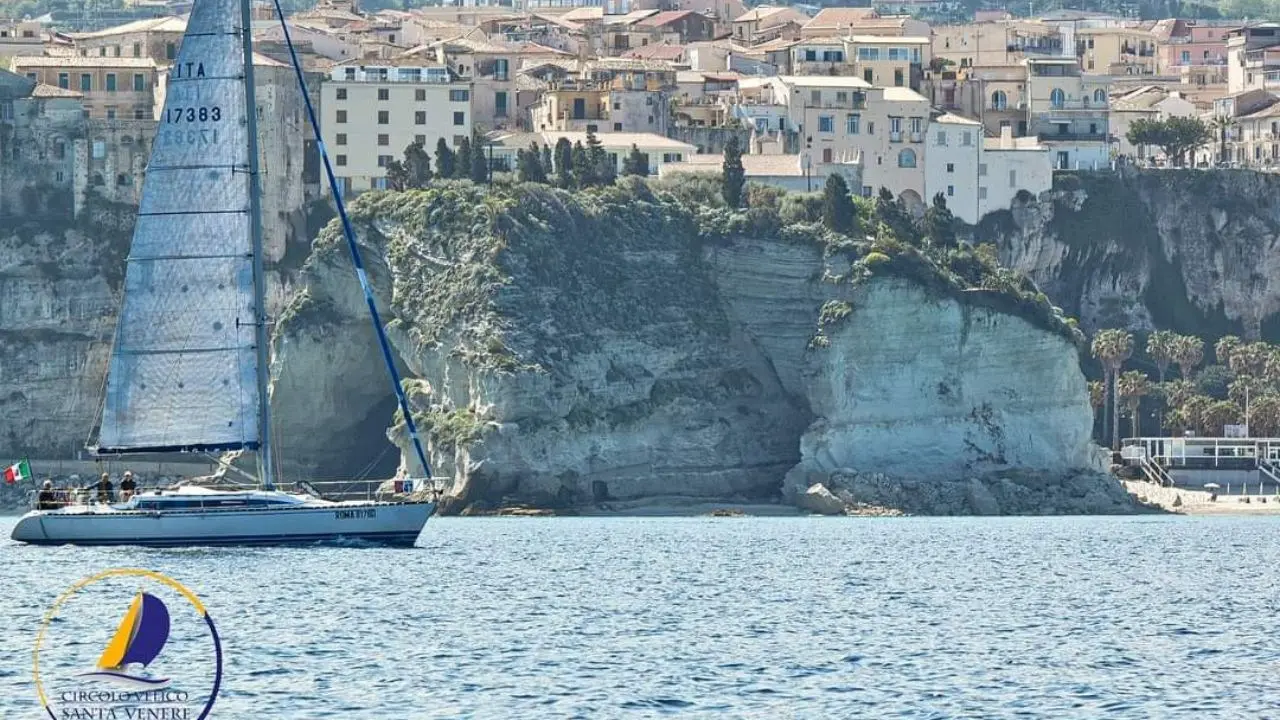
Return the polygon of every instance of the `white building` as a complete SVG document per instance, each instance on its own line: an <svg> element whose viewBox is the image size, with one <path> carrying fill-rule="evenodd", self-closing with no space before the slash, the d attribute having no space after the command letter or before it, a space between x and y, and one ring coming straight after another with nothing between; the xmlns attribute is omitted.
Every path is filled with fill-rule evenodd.
<svg viewBox="0 0 1280 720"><path fill-rule="evenodd" d="M345 193L386 188L386 167L392 160L402 158L405 147L420 139L432 153L440 138L455 147L472 132L471 83L457 81L447 67L422 65L419 58L411 65L393 60L378 60L379 65L340 64L334 67L327 82L321 86L321 123L324 142L334 162L334 171Z"/></svg>
<svg viewBox="0 0 1280 720"><path fill-rule="evenodd" d="M948 207L954 215L967 223L974 224L980 219L979 191L983 136L983 130L980 122L952 114L947 114L934 118L930 125L923 162L925 170L925 203L930 205L937 194L944 195Z"/></svg>
<svg viewBox="0 0 1280 720"><path fill-rule="evenodd" d="M1020 190L1035 196L1052 188L1053 159L1050 148L1042 144L1034 137L1013 138L1011 128L1004 127L999 138L989 138L985 140L978 170L978 213L980 217L992 212L1009 209Z"/></svg>

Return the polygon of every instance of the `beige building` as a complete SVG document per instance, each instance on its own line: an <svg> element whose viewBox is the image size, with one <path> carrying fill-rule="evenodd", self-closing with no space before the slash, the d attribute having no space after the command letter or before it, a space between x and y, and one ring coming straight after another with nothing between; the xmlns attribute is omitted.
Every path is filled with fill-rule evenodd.
<svg viewBox="0 0 1280 720"><path fill-rule="evenodd" d="M1160 152L1158 148L1132 145L1127 138L1130 127L1138 119L1163 120L1173 117L1197 117L1199 113L1195 105L1176 91L1161 86L1149 85L1113 96L1110 105L1110 126L1118 155L1134 157L1141 159L1151 158Z"/></svg>
<svg viewBox="0 0 1280 720"><path fill-rule="evenodd" d="M998 137L985 139L978 171L978 216L982 217L992 212L1009 209L1019 194L1024 192L1036 197L1052 188L1053 176L1053 157L1049 148L1033 137L1017 138L1006 128Z"/></svg>
<svg viewBox="0 0 1280 720"><path fill-rule="evenodd" d="M792 7L759 6L734 19L732 26L732 36L735 41L746 44L756 44L776 39L781 37L791 39L799 37L800 28L810 21L810 17Z"/></svg>
<svg viewBox="0 0 1280 720"><path fill-rule="evenodd" d="M186 29L186 19L171 16L137 21L93 32L69 34L80 57L117 58L150 58L159 66L166 66L174 60Z"/></svg>
<svg viewBox="0 0 1280 720"><path fill-rule="evenodd" d="M931 113L929 100L908 88L898 87L874 87L860 78L835 76L785 76L778 79L788 115L788 126L797 130L801 137L801 154L809 165L858 162L862 169L862 194L870 196L882 185L919 208L924 198L924 143Z"/></svg>
<svg viewBox="0 0 1280 720"><path fill-rule="evenodd" d="M432 151L440 138L455 147L472 133L471 82L455 81L448 67L423 64L418 60L376 65L340 64L334 67L327 82L321 86L321 124L325 146L333 159L334 171L345 194L386 187L386 167L393 160L401 158L405 147L419 139Z"/></svg>
<svg viewBox="0 0 1280 720"><path fill-rule="evenodd" d="M1057 26L1027 20L1003 20L995 22L937 26L933 30L932 55L949 61L958 68L1017 65L1028 56L1060 56L1063 51L1063 40Z"/></svg>
<svg viewBox="0 0 1280 720"><path fill-rule="evenodd" d="M1136 28L1102 27L1088 27L1076 29L1076 54L1079 59L1083 72L1090 74L1119 75L1155 75L1157 61L1157 44L1155 35L1149 31Z"/></svg>
<svg viewBox="0 0 1280 720"><path fill-rule="evenodd" d="M156 96L158 69L155 61L148 57L81 56L61 57L36 57L25 56L12 58L11 71L42 83L81 93L88 117L102 119L148 119L154 117L157 101Z"/></svg>
<svg viewBox="0 0 1280 720"><path fill-rule="evenodd" d="M1251 90L1262 90L1273 91L1280 90L1280 22L1266 22L1246 26L1230 31L1227 36L1226 49L1228 60L1228 91L1233 94Z"/></svg>
<svg viewBox="0 0 1280 720"><path fill-rule="evenodd" d="M930 26L923 21L907 16L892 16L884 17L872 16L856 17L854 11L866 12L868 8L829 8L820 12L801 29L801 39L809 39L823 37L840 37L856 35L895 36L896 37L931 37L932 33Z"/></svg>
<svg viewBox="0 0 1280 720"><path fill-rule="evenodd" d="M44 45L45 33L39 22L29 20L13 22L0 20L0 57L9 57L23 55L44 55Z"/></svg>

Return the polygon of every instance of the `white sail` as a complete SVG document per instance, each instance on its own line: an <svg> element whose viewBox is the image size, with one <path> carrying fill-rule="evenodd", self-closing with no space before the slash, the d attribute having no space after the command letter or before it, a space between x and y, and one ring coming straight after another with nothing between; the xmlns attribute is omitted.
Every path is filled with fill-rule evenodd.
<svg viewBox="0 0 1280 720"><path fill-rule="evenodd" d="M244 57L239 0L196 0L181 47L168 77L167 92L144 183L141 204L126 271L124 301L108 371L104 411L97 445L99 452L125 452L257 448L259 435L254 289Z"/></svg>

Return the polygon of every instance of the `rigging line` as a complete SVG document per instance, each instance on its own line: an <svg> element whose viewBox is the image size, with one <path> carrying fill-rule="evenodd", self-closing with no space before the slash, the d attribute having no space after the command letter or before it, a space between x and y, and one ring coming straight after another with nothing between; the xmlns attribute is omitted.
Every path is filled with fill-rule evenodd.
<svg viewBox="0 0 1280 720"><path fill-rule="evenodd" d="M398 372L395 366L387 337L380 318L349 217L320 132L320 126L305 81L301 66L294 47L280 0L272 0L279 17L284 39L290 55L291 61L306 108L317 146L342 224L347 243L368 307L386 365L416 454L428 478L433 476Z"/></svg>

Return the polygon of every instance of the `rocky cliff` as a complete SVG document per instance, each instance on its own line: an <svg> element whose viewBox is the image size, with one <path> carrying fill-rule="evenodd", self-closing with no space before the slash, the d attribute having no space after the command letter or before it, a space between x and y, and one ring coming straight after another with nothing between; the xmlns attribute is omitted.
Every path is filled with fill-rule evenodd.
<svg viewBox="0 0 1280 720"><path fill-rule="evenodd" d="M564 506L662 497L751 500L793 495L797 485L873 471L916 481L951 482L1015 469L1031 473L1097 470L1089 439L1091 416L1073 330L1034 295L964 289L953 274L891 240L860 244L829 236L801 202L732 213L704 197L691 199L629 181L618 187L572 195L540 186L484 191L459 183L414 193L364 195L351 208L376 285L386 292L391 338L406 370L417 421L427 430L435 474L451 476L457 503L505 501ZM314 467L331 467L370 454L355 430L386 407L385 377L336 226L323 233L301 278L305 291L291 307L277 337L279 379L272 399L283 414L320 420L285 433ZM978 510L961 503L916 510L970 512ZM404 450L403 423L398 421L389 435ZM1106 480L1081 480L1082 493L1098 489ZM1125 506L1122 492L1108 508Z"/></svg>
<svg viewBox="0 0 1280 720"><path fill-rule="evenodd" d="M1084 328L1121 327L1137 330L1168 329L1212 339L1231 333L1278 342L1280 329L1280 253L1274 252L1280 231L1280 175L1247 171L1131 170L1122 175L1090 174L1059 176L1055 190L985 218L976 231L977 240L998 243L1002 262L1030 276L1067 313L1079 318Z"/></svg>

